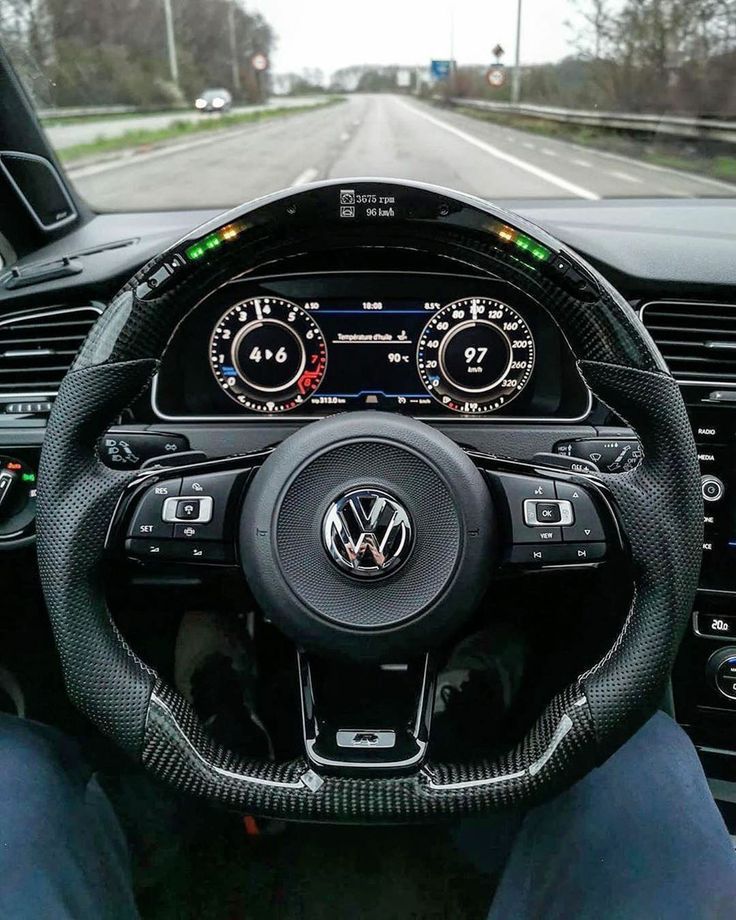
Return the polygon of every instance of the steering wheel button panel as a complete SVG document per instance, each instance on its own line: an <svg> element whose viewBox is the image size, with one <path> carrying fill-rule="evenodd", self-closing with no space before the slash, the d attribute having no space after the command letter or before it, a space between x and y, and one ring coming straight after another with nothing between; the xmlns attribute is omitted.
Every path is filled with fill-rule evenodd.
<svg viewBox="0 0 736 920"><path fill-rule="evenodd" d="M509 556L510 563L532 566L557 565L585 565L603 560L607 553L607 545L603 542L598 543L568 543L545 546L539 546L527 544L512 546Z"/></svg>

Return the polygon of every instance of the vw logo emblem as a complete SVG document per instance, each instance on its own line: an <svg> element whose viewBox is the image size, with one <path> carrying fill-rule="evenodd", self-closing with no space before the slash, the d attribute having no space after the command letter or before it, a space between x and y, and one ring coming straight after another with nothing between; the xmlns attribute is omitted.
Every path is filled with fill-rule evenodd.
<svg viewBox="0 0 736 920"><path fill-rule="evenodd" d="M406 561L411 550L413 537L411 520L407 511L395 498L377 489L365 488L350 491L331 503L323 519L322 534L325 547L331 559L338 567L354 576L367 577L382 576L394 571Z"/></svg>

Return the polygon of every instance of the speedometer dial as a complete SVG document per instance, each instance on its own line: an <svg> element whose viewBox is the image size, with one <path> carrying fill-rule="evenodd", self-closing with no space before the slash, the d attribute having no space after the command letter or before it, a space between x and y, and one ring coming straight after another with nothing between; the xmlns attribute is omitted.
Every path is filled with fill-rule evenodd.
<svg viewBox="0 0 736 920"><path fill-rule="evenodd" d="M210 363L216 379L223 390L246 409L268 413L285 412L300 406L317 390L324 376L327 356L325 340L319 327L309 313L291 302L277 297L252 297L228 309L218 322L212 334L210 344Z"/></svg>
<svg viewBox="0 0 736 920"><path fill-rule="evenodd" d="M533 337L524 319L508 305L489 298L479 297L458 300L445 306L432 316L420 335L417 350L417 366L422 382L431 395L447 408L460 413L485 413L494 411L507 404L519 394L528 382L534 367L535 350Z"/></svg>

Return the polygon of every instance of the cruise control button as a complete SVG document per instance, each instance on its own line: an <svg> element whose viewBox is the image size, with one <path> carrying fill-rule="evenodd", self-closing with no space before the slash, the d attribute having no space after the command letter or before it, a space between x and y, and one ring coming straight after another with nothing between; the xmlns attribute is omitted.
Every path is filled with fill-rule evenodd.
<svg viewBox="0 0 736 920"><path fill-rule="evenodd" d="M173 523L180 521L203 524L209 523L213 515L213 498L209 496L196 497L190 496L184 496L165 500L162 515L164 520Z"/></svg>
<svg viewBox="0 0 736 920"><path fill-rule="evenodd" d="M196 541L192 542L182 541L173 541L169 557L172 561L186 562L196 564L221 564L234 562L234 553L232 548L222 543L211 541Z"/></svg>
<svg viewBox="0 0 736 920"><path fill-rule="evenodd" d="M127 554L133 558L154 563L164 563L177 562L199 564L228 564L233 563L235 558L233 548L224 544L211 541L204 541L192 542L177 540L162 540L128 539L125 545Z"/></svg>
<svg viewBox="0 0 736 920"><path fill-rule="evenodd" d="M135 538L126 540L125 547L128 555L136 559L156 561L165 561L167 558L167 550L170 544L169 540L159 540Z"/></svg>
<svg viewBox="0 0 736 920"><path fill-rule="evenodd" d="M225 519L232 492L238 479L241 474L236 472L226 472L183 478L181 496L198 497L203 511L206 504L210 510L206 517L203 512L198 522L206 526L206 530L202 529L202 535L214 540L223 540L225 533Z"/></svg>
<svg viewBox="0 0 736 920"><path fill-rule="evenodd" d="M572 506L574 515L574 521L570 526L563 529L563 539L567 542L594 542L603 541L605 537L603 526L592 499L582 487L567 483L557 482L557 490L559 498L569 500Z"/></svg>
<svg viewBox="0 0 736 920"><path fill-rule="evenodd" d="M179 499L176 503L175 515L178 520L194 520L198 519L200 512L200 499Z"/></svg>
<svg viewBox="0 0 736 920"><path fill-rule="evenodd" d="M203 538L203 532L206 532L206 527L198 524L190 524L181 523L174 524L173 533L174 539L194 540Z"/></svg>
<svg viewBox="0 0 736 920"><path fill-rule="evenodd" d="M135 510L128 529L128 537L137 537L150 539L172 537L172 524L164 520L163 515L164 503L169 499L175 501L181 486L181 479L178 478L157 483L148 487L141 497Z"/></svg>

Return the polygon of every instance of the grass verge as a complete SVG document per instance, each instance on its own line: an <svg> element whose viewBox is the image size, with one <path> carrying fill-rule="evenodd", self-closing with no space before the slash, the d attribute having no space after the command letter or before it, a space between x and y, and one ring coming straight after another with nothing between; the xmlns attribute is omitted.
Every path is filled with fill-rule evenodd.
<svg viewBox="0 0 736 920"><path fill-rule="evenodd" d="M342 102L344 97L332 96L319 103L310 105L272 108L226 115L215 118L203 115L201 120L194 121L176 120L166 128L150 129L143 128L128 131L115 137L101 137L93 141L58 149L57 154L63 162L67 163L108 153L152 145L162 142L253 123L324 108Z"/></svg>
<svg viewBox="0 0 736 920"><path fill-rule="evenodd" d="M693 141L672 139L665 141L658 138L637 139L623 132L575 125L516 115L482 111L473 108L458 106L454 110L476 119L495 123L545 137L549 137L646 161L653 164L736 184L736 156L722 152L724 144L718 149L712 144L699 144Z"/></svg>

